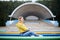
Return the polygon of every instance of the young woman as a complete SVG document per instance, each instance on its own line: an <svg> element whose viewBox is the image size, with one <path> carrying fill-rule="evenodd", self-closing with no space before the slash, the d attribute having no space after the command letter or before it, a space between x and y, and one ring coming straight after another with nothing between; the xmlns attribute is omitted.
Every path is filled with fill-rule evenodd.
<svg viewBox="0 0 60 40"><path fill-rule="evenodd" d="M16 25L19 30L21 36L30 36L35 35L33 36L38 36L38 35L32 32L30 32L30 30L25 26L23 22L24 22L24 20L22 16L19 16L18 19L19 20L17 24Z"/></svg>

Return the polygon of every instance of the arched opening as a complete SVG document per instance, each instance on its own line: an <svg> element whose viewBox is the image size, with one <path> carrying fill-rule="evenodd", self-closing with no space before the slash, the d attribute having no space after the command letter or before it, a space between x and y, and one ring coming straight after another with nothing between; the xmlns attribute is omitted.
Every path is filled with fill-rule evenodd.
<svg viewBox="0 0 60 40"><path fill-rule="evenodd" d="M28 16L27 15L26 20L33 20L31 21L36 20L40 19L36 16Z"/></svg>
<svg viewBox="0 0 60 40"><path fill-rule="evenodd" d="M41 17L44 15L37 13L39 12L35 12L31 11L29 12L23 13L20 15L24 17L25 20L27 18L25 17L32 16L38 17L39 20L40 18L43 19L45 17Z"/></svg>

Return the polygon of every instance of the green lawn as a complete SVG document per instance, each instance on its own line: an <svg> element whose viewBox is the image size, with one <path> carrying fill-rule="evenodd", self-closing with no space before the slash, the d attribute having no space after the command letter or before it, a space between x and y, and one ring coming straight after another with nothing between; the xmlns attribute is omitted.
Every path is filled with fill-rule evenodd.
<svg viewBox="0 0 60 40"><path fill-rule="evenodd" d="M60 40L60 39L59 35L58 37L25 37L13 36L15 37L9 36L4 36L6 37L2 36L2 38L0 35L0 40Z"/></svg>

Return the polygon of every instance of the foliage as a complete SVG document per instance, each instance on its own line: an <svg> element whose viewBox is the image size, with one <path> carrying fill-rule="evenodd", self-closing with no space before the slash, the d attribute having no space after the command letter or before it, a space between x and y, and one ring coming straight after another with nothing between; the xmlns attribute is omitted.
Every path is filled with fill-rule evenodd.
<svg viewBox="0 0 60 40"><path fill-rule="evenodd" d="M5 22L8 20L9 20L8 14L9 16L15 8L21 4L25 2L16 2L18 1L12 2L13 1L8 2L4 1L0 1L0 26L5 26Z"/></svg>

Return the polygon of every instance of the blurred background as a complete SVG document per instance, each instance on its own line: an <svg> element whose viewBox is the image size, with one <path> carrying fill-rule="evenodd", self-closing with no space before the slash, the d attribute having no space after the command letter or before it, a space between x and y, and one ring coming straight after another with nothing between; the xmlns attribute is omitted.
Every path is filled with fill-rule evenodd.
<svg viewBox="0 0 60 40"><path fill-rule="evenodd" d="M32 0L0 0L0 27L5 26L6 21L9 20L8 14L9 16L15 8L22 4L26 2L32 2ZM60 0L34 0L37 2L43 4L49 8L53 13L55 15L57 15L55 16L57 17L53 18L59 22L59 27L60 25ZM52 20L51 18L50 20Z"/></svg>

